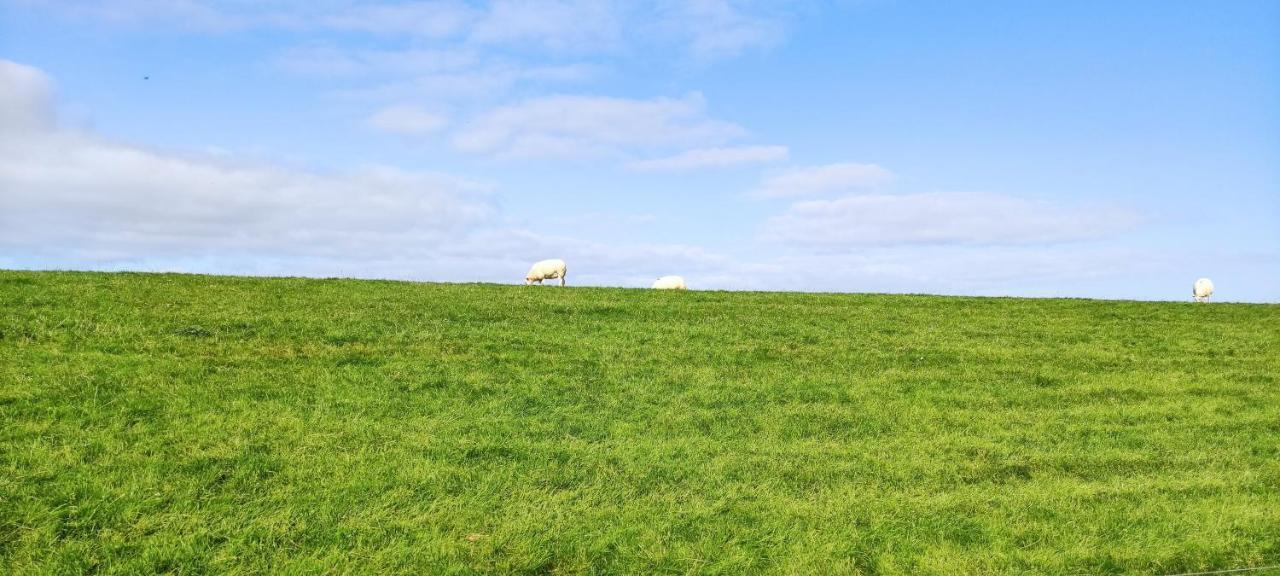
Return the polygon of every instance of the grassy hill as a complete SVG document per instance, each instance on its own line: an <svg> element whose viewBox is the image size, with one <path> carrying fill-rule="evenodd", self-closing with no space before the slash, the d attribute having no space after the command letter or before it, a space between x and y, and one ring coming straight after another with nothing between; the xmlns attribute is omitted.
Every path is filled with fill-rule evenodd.
<svg viewBox="0 0 1280 576"><path fill-rule="evenodd" d="M1171 573L1280 563L1280 306L874 295L695 292L164 275L0 272L0 573L348 573L985 573Z"/></svg>

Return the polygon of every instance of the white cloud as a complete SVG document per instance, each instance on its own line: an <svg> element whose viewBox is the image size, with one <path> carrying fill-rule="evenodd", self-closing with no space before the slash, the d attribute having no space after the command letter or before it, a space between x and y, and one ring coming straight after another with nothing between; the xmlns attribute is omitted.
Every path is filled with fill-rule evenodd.
<svg viewBox="0 0 1280 576"><path fill-rule="evenodd" d="M357 0L270 0L258 2L219 2L207 0L98 0L91 2L76 0L33 0L24 3L34 8L49 9L67 16L126 26L159 25L176 26L186 30L222 32L252 29L325 30L360 32L379 35L404 35L436 39L458 34L479 17L478 11L462 2L365 2Z"/></svg>
<svg viewBox="0 0 1280 576"><path fill-rule="evenodd" d="M347 174L330 175L277 167L237 163L215 156L162 153L56 128L40 121L48 107L48 80L38 70L0 60L0 94L6 95L5 120L0 129L0 245L5 252L33 255L55 252L93 259L239 253L263 257L292 255L369 257L380 252L417 251L436 247L491 220L494 209L484 186L451 176L373 167Z"/></svg>
<svg viewBox="0 0 1280 576"><path fill-rule="evenodd" d="M447 124L447 119L440 115L427 112L418 108L409 106L393 106L381 110L372 115L368 120L369 126L380 131L413 135L425 135L437 132Z"/></svg>
<svg viewBox="0 0 1280 576"><path fill-rule="evenodd" d="M273 63L280 69L291 73L312 76L414 75L471 69L479 63L479 56L473 52L462 50L436 49L376 50L351 50L328 46L293 47L275 57Z"/></svg>
<svg viewBox="0 0 1280 576"><path fill-rule="evenodd" d="M550 157L583 158L619 155L631 150L659 150L692 145L721 143L745 134L745 130L734 124L709 118L704 113L705 103L700 94L692 94L681 99L659 98L648 100L585 96L554 96L529 100L518 104L500 107L474 119L453 136L453 144L457 149L470 152L494 154L503 157Z"/></svg>
<svg viewBox="0 0 1280 576"><path fill-rule="evenodd" d="M88 19L118 25L136 25L152 23L174 24L185 29L224 30L242 27L245 23L240 15L230 14L207 2L196 0L102 0L91 2L72 0L27 0L24 4L35 8L50 9L74 18Z"/></svg>
<svg viewBox="0 0 1280 576"><path fill-rule="evenodd" d="M678 0L664 3L663 26L688 43L690 53L702 61L736 56L746 49L771 45L780 41L783 36L783 27L779 18L773 15L751 14L743 10L742 2L732 2L728 0Z"/></svg>
<svg viewBox="0 0 1280 576"><path fill-rule="evenodd" d="M1096 238L1125 229L1135 222L1134 216L1109 206L1091 209L1057 206L1010 196L986 193L951 192L902 195L857 195L831 200L804 201L792 205L787 212L765 223L762 236L765 240L816 249L841 249L850 247L916 244L1026 244L1062 242Z"/></svg>
<svg viewBox="0 0 1280 576"><path fill-rule="evenodd" d="M452 177L375 168L334 176L269 167L236 165L207 158L164 154L74 134L54 133L0 138L0 188L6 189L0 234L0 244L15 250L39 252L50 247L71 247L84 254L171 254L213 252L226 250L270 254L329 254L345 250L393 249L402 243L415 249L439 244L456 233L485 222L493 211L480 186Z"/></svg>
<svg viewBox="0 0 1280 576"><path fill-rule="evenodd" d="M420 74L408 80L396 81L367 88L337 90L333 94L344 99L371 101L406 100L471 104L490 101L504 96L517 85L531 85L574 82L587 78L595 72L592 67L580 64L528 67L490 62L469 68L435 73Z"/></svg>
<svg viewBox="0 0 1280 576"><path fill-rule="evenodd" d="M220 2L212 0L28 0L17 3L22 7L114 25L138 27L151 26L215 33L270 29L298 32L328 31L431 41L451 41L474 46L505 46L534 47L556 52L590 53L627 47L680 46L696 59L702 61L735 56L747 49L772 45L783 37L782 8L768 3L721 0L651 0L643 2L615 2L600 0L495 0L491 2L374 0L267 0L259 2Z"/></svg>
<svg viewBox="0 0 1280 576"><path fill-rule="evenodd" d="M498 0L491 3L487 12L471 31L470 40L482 44L532 44L558 51L581 51L613 46L620 42L623 22L622 5L596 0Z"/></svg>
<svg viewBox="0 0 1280 576"><path fill-rule="evenodd" d="M477 10L461 2L418 2L407 3L356 4L328 13L321 12L314 19L315 24L326 28L357 31L379 34L394 34L436 38L446 37L459 33L477 17Z"/></svg>
<svg viewBox="0 0 1280 576"><path fill-rule="evenodd" d="M741 146L697 149L689 150L673 156L632 162L628 167L641 171L680 171L707 168L716 168L747 164L764 163L786 160L789 154L788 148L784 146Z"/></svg>
<svg viewBox="0 0 1280 576"><path fill-rule="evenodd" d="M22 131L47 129L51 127L53 119L52 104L52 86L47 77L37 69L14 62L0 59L0 98L0 133L10 134Z"/></svg>
<svg viewBox="0 0 1280 576"><path fill-rule="evenodd" d="M844 163L833 164L793 169L765 180L751 195L756 197L769 198L813 196L874 189L891 181L894 177L891 172L874 164Z"/></svg>
<svg viewBox="0 0 1280 576"><path fill-rule="evenodd" d="M775 44L784 36L780 10L763 10L764 4L718 0L654 0L646 2L613 2L597 0L498 0L490 3L485 15L476 22L469 37L472 43L536 46L557 52L597 52L617 49L627 45L642 47L672 43L683 46L696 60L705 61L736 56L747 49Z"/></svg>

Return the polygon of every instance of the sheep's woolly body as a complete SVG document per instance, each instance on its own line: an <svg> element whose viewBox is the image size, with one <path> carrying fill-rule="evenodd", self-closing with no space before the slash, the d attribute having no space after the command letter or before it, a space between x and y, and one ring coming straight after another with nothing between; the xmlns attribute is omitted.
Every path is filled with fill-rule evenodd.
<svg viewBox="0 0 1280 576"><path fill-rule="evenodd" d="M653 284L652 289L674 289L683 290L687 288L683 277L676 275L669 275L658 278Z"/></svg>
<svg viewBox="0 0 1280 576"><path fill-rule="evenodd" d="M565 280L567 273L567 266L563 259L549 259L537 262L532 266L526 276L525 281L526 284L536 283L541 284L543 280L554 279L560 279L561 286L565 285Z"/></svg>
<svg viewBox="0 0 1280 576"><path fill-rule="evenodd" d="M1193 284L1193 297L1196 302L1208 302L1214 291L1214 286L1211 280L1207 278L1200 278Z"/></svg>

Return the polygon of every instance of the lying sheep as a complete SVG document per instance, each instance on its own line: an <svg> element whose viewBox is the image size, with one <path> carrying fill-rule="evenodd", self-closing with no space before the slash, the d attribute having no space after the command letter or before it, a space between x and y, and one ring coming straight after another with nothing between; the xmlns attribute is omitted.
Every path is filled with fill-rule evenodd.
<svg viewBox="0 0 1280 576"><path fill-rule="evenodd" d="M1193 297L1196 302L1207 303L1212 295L1214 290L1214 286L1211 280L1207 278L1201 278L1196 280L1193 286Z"/></svg>
<svg viewBox="0 0 1280 576"><path fill-rule="evenodd" d="M541 284L543 280L560 278L560 285L564 286L566 281L567 269L566 263L560 259L549 259L537 262L531 267L525 278L525 284L528 285L535 283Z"/></svg>
<svg viewBox="0 0 1280 576"><path fill-rule="evenodd" d="M653 284L652 289L670 289L683 290L687 289L685 282L682 276L674 275L669 275L658 278Z"/></svg>

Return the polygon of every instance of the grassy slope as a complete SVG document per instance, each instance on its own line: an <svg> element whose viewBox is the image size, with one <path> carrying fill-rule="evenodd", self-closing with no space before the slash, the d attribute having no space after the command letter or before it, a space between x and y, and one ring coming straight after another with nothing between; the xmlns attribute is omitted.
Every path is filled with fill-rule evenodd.
<svg viewBox="0 0 1280 576"><path fill-rule="evenodd" d="M0 572L74 571L291 572L326 570L369 572L790 572L794 573L1169 572L1280 563L1280 306L765 293L673 292L160 275L0 272Z"/></svg>

